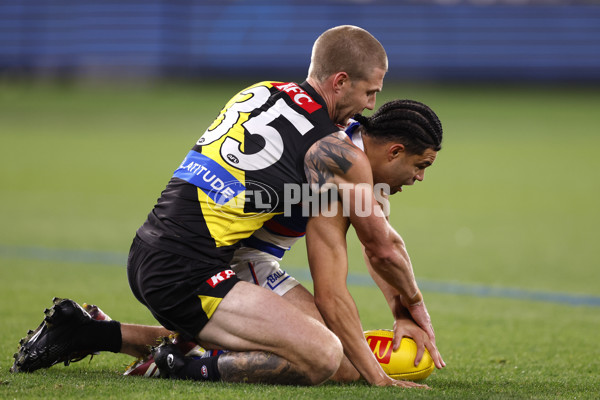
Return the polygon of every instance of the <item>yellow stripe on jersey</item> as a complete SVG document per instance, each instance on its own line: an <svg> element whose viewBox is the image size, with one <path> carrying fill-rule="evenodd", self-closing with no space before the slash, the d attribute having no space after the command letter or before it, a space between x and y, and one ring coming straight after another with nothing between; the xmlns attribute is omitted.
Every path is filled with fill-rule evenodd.
<svg viewBox="0 0 600 400"><path fill-rule="evenodd" d="M236 198L222 206L218 205L198 187L198 197L206 224L212 237L215 241L217 247L229 246L235 244L240 240L251 236L254 232L262 227L263 223L277 213L245 213L243 207L245 203L245 192L240 193Z"/></svg>
<svg viewBox="0 0 600 400"><path fill-rule="evenodd" d="M197 297L199 297L201 301L202 307L208 319L210 319L216 310L218 306L222 300L222 298L218 298L209 296L200 295Z"/></svg>

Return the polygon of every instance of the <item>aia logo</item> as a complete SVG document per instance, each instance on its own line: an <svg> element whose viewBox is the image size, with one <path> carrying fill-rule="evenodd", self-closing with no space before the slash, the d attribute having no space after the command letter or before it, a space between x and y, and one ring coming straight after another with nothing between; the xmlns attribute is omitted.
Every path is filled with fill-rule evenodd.
<svg viewBox="0 0 600 400"><path fill-rule="evenodd" d="M232 270L224 270L213 276L206 281L210 286L214 288L215 287L222 282L236 275L234 271Z"/></svg>
<svg viewBox="0 0 600 400"><path fill-rule="evenodd" d="M392 338L380 336L372 336L367 339L370 348L373 352L380 364L388 364L390 361L393 349L392 342Z"/></svg>

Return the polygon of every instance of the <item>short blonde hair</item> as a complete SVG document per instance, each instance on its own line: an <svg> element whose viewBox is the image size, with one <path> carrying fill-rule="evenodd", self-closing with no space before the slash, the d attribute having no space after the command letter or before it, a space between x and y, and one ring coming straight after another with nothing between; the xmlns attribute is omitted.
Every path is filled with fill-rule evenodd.
<svg viewBox="0 0 600 400"><path fill-rule="evenodd" d="M387 54L381 43L367 31L357 26L343 25L328 29L318 37L313 46L308 76L318 81L322 82L333 74L340 72L346 72L352 80L363 80L368 79L373 69L380 68L387 72L388 64Z"/></svg>

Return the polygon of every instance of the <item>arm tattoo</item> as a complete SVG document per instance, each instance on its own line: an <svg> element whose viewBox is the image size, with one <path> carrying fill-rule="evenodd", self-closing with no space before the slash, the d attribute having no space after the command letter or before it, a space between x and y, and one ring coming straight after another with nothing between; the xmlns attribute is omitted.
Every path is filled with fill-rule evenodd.
<svg viewBox="0 0 600 400"><path fill-rule="evenodd" d="M261 351L253 351L249 352L230 352L222 354L219 358L218 363L219 372L221 376L221 380L225 382L277 384L298 385L310 385L311 383L308 377L303 374L288 361L272 353Z"/></svg>
<svg viewBox="0 0 600 400"><path fill-rule="evenodd" d="M319 141L305 154L305 173L309 184L316 184L320 187L327 183L331 182L334 175L344 174L351 168L356 157L356 148L352 144L345 140L345 134L338 132L325 137Z"/></svg>

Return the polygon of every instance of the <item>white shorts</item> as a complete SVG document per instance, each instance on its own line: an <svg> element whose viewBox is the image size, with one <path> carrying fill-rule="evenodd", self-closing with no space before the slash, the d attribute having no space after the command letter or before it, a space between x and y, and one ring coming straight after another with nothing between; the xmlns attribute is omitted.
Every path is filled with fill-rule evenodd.
<svg viewBox="0 0 600 400"><path fill-rule="evenodd" d="M239 279L262 286L281 296L296 286L300 284L296 279L280 268L280 259L274 256L252 248L246 247L242 247L235 252L231 267L234 271Z"/></svg>

